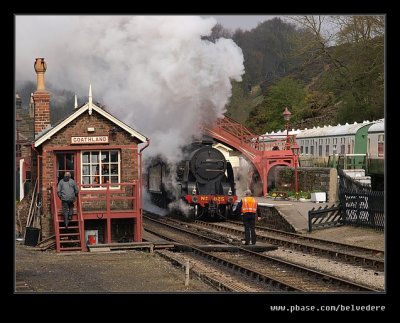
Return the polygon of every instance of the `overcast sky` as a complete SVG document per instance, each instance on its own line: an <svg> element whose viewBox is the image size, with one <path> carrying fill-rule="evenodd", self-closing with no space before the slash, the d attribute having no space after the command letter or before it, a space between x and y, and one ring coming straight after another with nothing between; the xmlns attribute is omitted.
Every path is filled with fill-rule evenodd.
<svg viewBox="0 0 400 323"><path fill-rule="evenodd" d="M264 15L212 15L218 22L226 28L230 29L233 31L239 28L243 30L249 30L257 27L258 23L277 17L282 17L284 16Z"/></svg>

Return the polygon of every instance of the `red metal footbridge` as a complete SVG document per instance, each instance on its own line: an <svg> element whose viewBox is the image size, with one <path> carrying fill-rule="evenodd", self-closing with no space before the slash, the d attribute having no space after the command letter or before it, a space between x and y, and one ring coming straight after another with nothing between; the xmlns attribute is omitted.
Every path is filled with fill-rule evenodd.
<svg viewBox="0 0 400 323"><path fill-rule="evenodd" d="M298 148L296 141L295 135L266 135L258 135L253 133L241 124L230 118L226 117L217 120L216 124L212 127L204 127L204 132L216 140L233 148L239 151L251 162L258 173L262 183L263 195L268 194L267 181L269 172L274 166L281 165L293 167L298 163L298 155L294 154L292 148Z"/></svg>

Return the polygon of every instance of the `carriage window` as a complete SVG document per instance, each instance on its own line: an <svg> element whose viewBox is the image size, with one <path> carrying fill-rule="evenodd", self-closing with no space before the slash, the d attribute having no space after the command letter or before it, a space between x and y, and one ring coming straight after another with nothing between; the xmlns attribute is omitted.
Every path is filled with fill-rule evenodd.
<svg viewBox="0 0 400 323"><path fill-rule="evenodd" d="M384 135L378 135L378 157L384 157Z"/></svg>
<svg viewBox="0 0 400 323"><path fill-rule="evenodd" d="M84 186L83 187L84 189L91 188L97 189L101 188L105 188L107 186L93 186L89 184L93 184L120 183L120 156L119 151L84 151L81 156L82 160L81 181ZM119 185L113 185L109 188L119 188Z"/></svg>

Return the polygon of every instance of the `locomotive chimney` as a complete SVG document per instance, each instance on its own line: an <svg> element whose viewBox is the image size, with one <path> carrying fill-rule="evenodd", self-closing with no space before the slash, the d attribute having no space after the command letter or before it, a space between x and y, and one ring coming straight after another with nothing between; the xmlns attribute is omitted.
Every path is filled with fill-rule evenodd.
<svg viewBox="0 0 400 323"><path fill-rule="evenodd" d="M35 70L37 74L37 90L33 93L34 109L34 118L35 132L35 136L48 126L50 125L50 94L45 88L45 81L44 74L47 70L47 66L43 58L36 58L34 65Z"/></svg>

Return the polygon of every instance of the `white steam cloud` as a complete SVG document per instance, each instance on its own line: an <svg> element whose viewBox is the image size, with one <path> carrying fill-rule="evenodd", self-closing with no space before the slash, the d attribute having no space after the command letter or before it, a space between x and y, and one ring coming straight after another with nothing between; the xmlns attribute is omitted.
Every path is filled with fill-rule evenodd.
<svg viewBox="0 0 400 323"><path fill-rule="evenodd" d="M89 84L92 83L93 99L106 105L108 110L123 121L152 140L150 146L145 152L145 156L163 154L170 162L179 159L178 147L187 144L192 136L199 134L199 126L203 123L210 123L223 115L231 93L231 80L241 81L241 76L244 72L242 51L232 40L220 39L213 43L200 38L209 35L216 22L213 18L204 18L193 16L93 16L69 17L47 17L53 25L33 35L36 26L27 24L27 19L32 17L21 16L16 18L17 32L16 44L17 54L16 75L17 81L35 80L33 63L36 57L44 57L47 63L46 81L50 82L56 87L77 92L78 96L87 96ZM44 24L46 16L39 21ZM64 22L59 27L57 21Z"/></svg>

